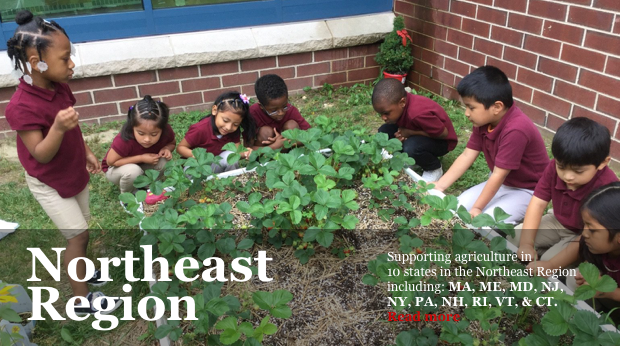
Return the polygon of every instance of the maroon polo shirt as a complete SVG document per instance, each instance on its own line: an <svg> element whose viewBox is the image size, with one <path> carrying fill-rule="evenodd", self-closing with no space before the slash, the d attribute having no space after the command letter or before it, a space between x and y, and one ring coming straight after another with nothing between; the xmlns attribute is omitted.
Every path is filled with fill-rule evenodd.
<svg viewBox="0 0 620 346"><path fill-rule="evenodd" d="M222 152L222 147L229 142L240 143L240 132L239 130L218 138L218 134L214 130L214 116L208 116L197 123L190 126L190 127L184 138L188 143L192 149L199 147L204 148L209 152L217 156Z"/></svg>
<svg viewBox="0 0 620 346"><path fill-rule="evenodd" d="M114 150L120 157L125 158L145 154L158 154L161 149L167 145L175 140L175 135L173 130L169 124L167 124L158 142L148 148L145 148L134 139L126 140L128 141L123 140L120 133L115 137L110 148ZM108 169L107 158L109 153L109 149L102 161L102 171L106 173Z"/></svg>
<svg viewBox="0 0 620 346"><path fill-rule="evenodd" d="M614 279L618 284L620 287L620 257L609 257L609 254L602 254L602 258L604 266L606 267L607 271L602 273L608 275Z"/></svg>
<svg viewBox="0 0 620 346"><path fill-rule="evenodd" d="M512 171L507 176L503 184L507 186L533 190L549 162L548 155L541 135L533 122L514 104L504 115L497 126L489 132L488 124L480 127L474 127L467 145L470 149L483 152L489 168L492 172L495 166Z"/></svg>
<svg viewBox="0 0 620 346"><path fill-rule="evenodd" d="M404 128L416 131L424 131L430 136L435 138L440 136L443 132L445 127L448 132L447 137L443 139L448 142L448 151L452 151L456 147L458 140L452 123L449 117L443 108L438 104L432 100L423 96L407 93L406 102L403 113L396 123L399 128Z"/></svg>
<svg viewBox="0 0 620 346"><path fill-rule="evenodd" d="M16 140L18 156L21 163L28 174L56 190L63 199L75 196L87 186L89 179L89 174L86 168L86 154L84 142L80 128L76 127L65 132L58 151L49 163L39 163L30 153L18 135ZM6 119L12 130L19 131L40 130L45 138L53 124L58 112L74 105L76 100L67 84L55 82L53 91L30 85L21 80L6 109Z"/></svg>
<svg viewBox="0 0 620 346"><path fill-rule="evenodd" d="M601 186L617 181L618 179L614 172L608 166L597 172L590 182L573 191L569 189L564 181L558 176L555 164L555 158L548 165L536 187L534 193L535 196L545 201L552 201L554 215L559 222L565 227L575 232L580 232L583 228L583 222L581 216L580 209L583 199L587 197L593 190Z"/></svg>
<svg viewBox="0 0 620 346"><path fill-rule="evenodd" d="M300 130L306 130L310 128L309 124L301 115L298 109L294 106L290 105L284 117L279 121L275 120L265 113L265 112L260 106L257 102L256 104L252 105L249 110L257 128L260 128L264 126L268 126L271 128L276 128L279 133L281 134L283 125L289 120L293 120L298 123Z"/></svg>

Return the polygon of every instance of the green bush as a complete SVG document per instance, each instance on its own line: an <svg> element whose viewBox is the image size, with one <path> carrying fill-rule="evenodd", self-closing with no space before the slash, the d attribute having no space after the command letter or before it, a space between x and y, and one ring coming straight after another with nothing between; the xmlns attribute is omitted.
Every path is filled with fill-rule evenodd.
<svg viewBox="0 0 620 346"><path fill-rule="evenodd" d="M405 41L405 45L403 45L403 37L399 36L398 31L405 29L404 21L402 17L396 17L394 20L394 29L386 36L385 40L381 45L379 51L374 60L381 66L383 71L394 74L404 74L408 72L414 62L412 54L412 42L408 37Z"/></svg>

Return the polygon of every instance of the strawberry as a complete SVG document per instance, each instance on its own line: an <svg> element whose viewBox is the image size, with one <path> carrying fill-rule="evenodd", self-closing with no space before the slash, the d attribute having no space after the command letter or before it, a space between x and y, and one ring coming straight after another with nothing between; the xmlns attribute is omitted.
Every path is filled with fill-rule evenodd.
<svg viewBox="0 0 620 346"><path fill-rule="evenodd" d="M525 328L524 331L528 333L532 333L533 332L533 328L532 324L528 324Z"/></svg>
<svg viewBox="0 0 620 346"><path fill-rule="evenodd" d="M416 248L416 253L418 254L422 254L423 252L424 251L420 248Z"/></svg>

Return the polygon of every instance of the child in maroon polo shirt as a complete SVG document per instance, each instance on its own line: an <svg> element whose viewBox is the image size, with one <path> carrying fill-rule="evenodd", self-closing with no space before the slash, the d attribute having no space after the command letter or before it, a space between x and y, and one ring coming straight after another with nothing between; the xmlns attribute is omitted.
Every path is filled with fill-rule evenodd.
<svg viewBox="0 0 620 346"><path fill-rule="evenodd" d="M505 222L514 222L522 220L536 184L549 161L546 149L541 134L533 123L513 102L511 86L507 77L501 70L492 66L482 66L466 76L459 84L457 89L466 107L465 115L473 123L474 127L466 148L440 180L435 183L436 189L443 191L458 179L474 162L482 150L491 173L488 180L465 191L458 197L459 201L474 217L483 212L492 215L495 208L499 207L511 215Z"/></svg>
<svg viewBox="0 0 620 346"><path fill-rule="evenodd" d="M72 46L66 33L55 21L48 22L39 17L34 18L31 12L22 9L16 16L17 27L13 37L7 41L7 52L16 72L23 76L6 109L6 119L13 130L17 131L17 149L19 159L24 168L27 185L35 198L62 234L68 241L63 261L67 267L73 259L85 257L89 239L88 222L90 218L88 181L90 173L98 173L101 169L99 162L85 142L78 124L79 114L73 108L76 100L67 84L73 75ZM77 315L100 313L107 314L119 307L122 301L118 299L101 299L105 296L100 292L90 293L88 283L99 287L107 282L101 279L101 273L97 270L89 281L76 281L69 277L74 297L78 298L74 310ZM84 279L87 273L85 261L77 261L76 276ZM101 301L100 309L95 307L95 301Z"/></svg>
<svg viewBox="0 0 620 346"><path fill-rule="evenodd" d="M308 123L301 115L297 108L288 103L288 92L286 84L282 78L274 74L269 74L259 78L255 83L255 92L259 102L250 107L250 113L253 119L257 129L257 137L253 148L268 146L273 149L282 148L285 140L281 133L287 130L297 128L304 130L311 128Z"/></svg>
<svg viewBox="0 0 620 346"><path fill-rule="evenodd" d="M211 154L222 157L219 162L212 165L213 174L232 170L238 168L238 162L232 165L228 165L227 158L233 151L222 151L222 147L229 142L240 144L241 138L241 127L243 131L244 146L249 147L251 143L250 139L254 137L255 128L249 113L249 100L246 95L232 90L221 95L215 100L211 115L201 119L198 123L191 125L183 140L178 144L177 151L182 157L186 158L193 157L192 149L199 147L204 148ZM253 149L250 148L241 154L241 158L248 159Z"/></svg>
<svg viewBox="0 0 620 346"><path fill-rule="evenodd" d="M402 141L402 150L415 160L416 164L422 168L423 172L422 177L427 181L437 181L443 174L441 163L437 157L443 156L455 148L458 140L452 123L444 109L437 103L425 97L407 93L400 81L393 79L383 79L377 83L373 91L372 100L374 110L379 113L385 124L378 129L379 132L388 134L389 138L396 138Z"/></svg>
<svg viewBox="0 0 620 346"><path fill-rule="evenodd" d="M582 200L596 188L619 180L615 174L608 166L611 140L609 130L604 126L586 118L573 118L564 123L557 131L552 142L552 152L555 159L547 166L537 185L526 212L523 224L517 227L515 238L508 238L512 243L519 246L518 253L522 260L533 261L538 257L537 251L545 251L540 260L547 261L557 254L576 238L583 228L583 221L579 212ZM553 214L542 215L550 201L553 205Z"/></svg>

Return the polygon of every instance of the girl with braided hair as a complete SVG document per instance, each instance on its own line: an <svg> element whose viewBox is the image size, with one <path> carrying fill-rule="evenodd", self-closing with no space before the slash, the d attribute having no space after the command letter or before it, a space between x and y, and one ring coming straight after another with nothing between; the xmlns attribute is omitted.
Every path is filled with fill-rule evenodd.
<svg viewBox="0 0 620 346"><path fill-rule="evenodd" d="M33 195L59 230L67 240L64 262L66 269L73 258L85 257L89 239L88 222L90 218L88 181L90 173L98 173L101 169L100 163L84 141L78 122L79 113L72 108L76 101L67 83L72 77L75 64L71 61L72 46L66 33L56 22L49 22L39 17L34 17L29 11L23 10L17 14L16 21L18 25L12 38L7 41L7 52L15 70L21 76L19 84L6 109L6 119L10 126L18 135L16 141L19 160L25 169L26 182ZM82 315L100 312L107 314L115 310L122 302L118 299L107 298L100 292L90 293L87 283L101 287L110 278L101 278L100 271L95 271L87 282L70 279L73 295L78 298L74 313ZM85 278L87 273L85 261L77 261L76 271L78 278Z"/></svg>
<svg viewBox="0 0 620 346"><path fill-rule="evenodd" d="M176 147L175 133L168 123L169 115L168 107L164 103L153 100L150 94L146 96L128 109L127 120L120 132L115 138L110 148L102 162L102 170L106 173L106 177L110 182L120 186L121 193L128 192L136 192L133 184L137 177L144 174L144 170L151 169L159 171L161 175L166 164L172 157L171 153ZM147 196L146 203L153 204L158 201L165 199L164 193L157 197L150 192Z"/></svg>

